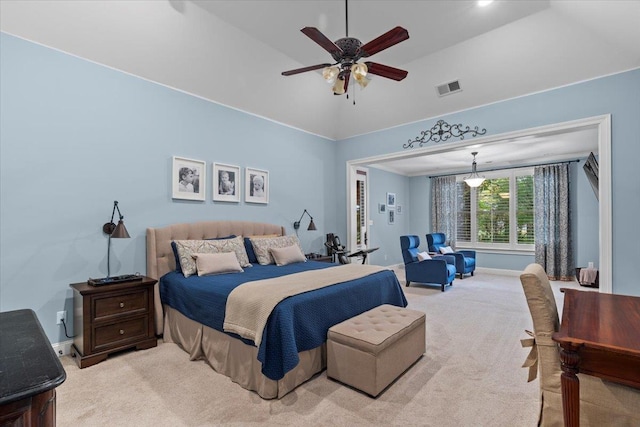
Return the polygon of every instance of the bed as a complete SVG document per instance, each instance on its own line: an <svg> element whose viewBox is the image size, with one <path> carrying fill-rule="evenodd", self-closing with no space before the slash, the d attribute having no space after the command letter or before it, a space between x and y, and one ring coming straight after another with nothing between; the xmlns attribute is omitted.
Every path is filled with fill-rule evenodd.
<svg viewBox="0 0 640 427"><path fill-rule="evenodd" d="M207 221L147 229L147 275L159 280L154 294L156 331L167 342L177 344L189 354L191 360L205 360L214 370L225 375L244 388L255 392L264 399L280 398L321 371L326 367L326 331L332 325L381 304L407 305L401 286L392 271L371 266L348 266L310 261L283 266L269 265L256 265L246 268L244 273L185 278L181 273L176 273L176 260L171 245L173 240L200 240L222 238L229 236L285 236L284 228L274 224L234 221ZM263 333L248 339L223 328L225 320L222 308L227 302L228 295L215 296L203 293L213 289L247 290L251 285L262 285L258 281L284 282L316 274L319 269L324 277L341 274L340 267L352 269L368 268L375 272L359 272L362 276L288 297L277 304L266 322ZM213 279L217 285L210 284Z"/></svg>

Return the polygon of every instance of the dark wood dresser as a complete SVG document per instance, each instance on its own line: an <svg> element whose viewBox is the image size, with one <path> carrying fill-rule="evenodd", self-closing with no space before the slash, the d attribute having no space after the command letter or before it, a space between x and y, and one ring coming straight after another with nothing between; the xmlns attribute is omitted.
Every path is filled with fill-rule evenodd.
<svg viewBox="0 0 640 427"><path fill-rule="evenodd" d="M56 397L55 388L65 381L66 373L43 330L33 310L26 309L0 313L0 426L56 426Z"/></svg>
<svg viewBox="0 0 640 427"><path fill-rule="evenodd" d="M81 369L103 361L112 353L132 348L139 350L157 346L157 339L155 335L154 312L154 287L157 281L143 276L140 280L97 286L91 286L86 282L70 284L74 291L74 328L75 338L70 352Z"/></svg>

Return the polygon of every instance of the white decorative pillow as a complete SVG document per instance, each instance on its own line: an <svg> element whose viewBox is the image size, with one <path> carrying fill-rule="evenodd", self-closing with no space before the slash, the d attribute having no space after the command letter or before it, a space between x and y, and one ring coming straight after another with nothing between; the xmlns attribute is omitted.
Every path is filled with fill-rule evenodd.
<svg viewBox="0 0 640 427"><path fill-rule="evenodd" d="M298 238L295 236L279 236L281 237L267 238L250 238L257 260L260 265L264 265L273 264L275 261L271 253L271 248L283 248L294 245L298 246L302 252Z"/></svg>
<svg viewBox="0 0 640 427"><path fill-rule="evenodd" d="M294 244L290 246L282 248L274 248L276 247L270 249L271 254L274 259L277 266L282 266L294 263L305 262L306 258L300 249L299 246Z"/></svg>
<svg viewBox="0 0 640 427"><path fill-rule="evenodd" d="M178 254L181 268L185 278L197 273L195 260L191 255L195 253L215 253L234 252L241 267L250 267L251 265L248 260L242 237L238 237L222 240L174 240Z"/></svg>
<svg viewBox="0 0 640 427"><path fill-rule="evenodd" d="M233 252L225 252L223 253L195 253L191 255L195 259L198 276L237 272L244 272L238 261L236 254Z"/></svg>
<svg viewBox="0 0 640 427"><path fill-rule="evenodd" d="M451 246L442 246L444 247L440 247L440 250L441 254L447 254L454 253L453 248L452 250Z"/></svg>
<svg viewBox="0 0 640 427"><path fill-rule="evenodd" d="M417 254L417 257L419 261L429 260L432 259L428 252L424 251Z"/></svg>

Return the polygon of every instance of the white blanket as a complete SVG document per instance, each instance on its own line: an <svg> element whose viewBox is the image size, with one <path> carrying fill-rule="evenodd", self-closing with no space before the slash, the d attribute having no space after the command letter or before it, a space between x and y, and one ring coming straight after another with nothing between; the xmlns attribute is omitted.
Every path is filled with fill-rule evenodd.
<svg viewBox="0 0 640 427"><path fill-rule="evenodd" d="M277 304L284 299L290 296L367 276L388 269L379 266L356 264L347 264L334 267L297 273L270 279L248 282L236 287L229 295L226 306L225 319L223 326L224 331L235 333L244 338L254 341L255 345L259 347L262 337L263 331L269 316Z"/></svg>

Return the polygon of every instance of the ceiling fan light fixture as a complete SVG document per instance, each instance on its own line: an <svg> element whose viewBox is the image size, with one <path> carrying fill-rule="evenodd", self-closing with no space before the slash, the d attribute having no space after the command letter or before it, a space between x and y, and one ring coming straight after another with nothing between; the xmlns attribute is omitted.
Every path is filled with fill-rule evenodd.
<svg viewBox="0 0 640 427"><path fill-rule="evenodd" d="M339 68L335 66L331 66L333 67L325 67L323 70L322 75L324 79L325 79L327 83L333 85L336 81L337 77L339 73Z"/></svg>
<svg viewBox="0 0 640 427"><path fill-rule="evenodd" d="M345 89L344 85L345 81L344 79L339 77L340 78L337 78L333 86L333 91L334 95L341 95L345 93Z"/></svg>
<svg viewBox="0 0 640 427"><path fill-rule="evenodd" d="M370 80L367 77L368 68L366 64L362 63L356 63L351 66L351 72L353 76L355 81L360 85L360 87L364 89L368 84Z"/></svg>
<svg viewBox="0 0 640 427"><path fill-rule="evenodd" d="M473 158L472 168L471 175L465 178L464 177L464 181L469 187L474 188L478 187L485 181L485 177L479 176L476 169L476 162L475 157L479 152L472 152Z"/></svg>

